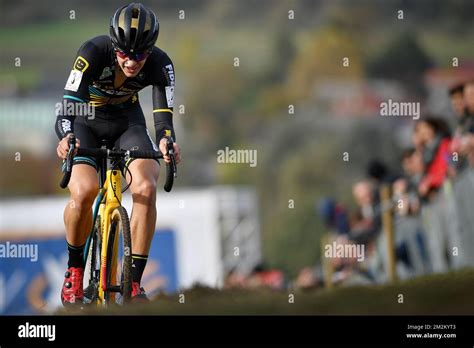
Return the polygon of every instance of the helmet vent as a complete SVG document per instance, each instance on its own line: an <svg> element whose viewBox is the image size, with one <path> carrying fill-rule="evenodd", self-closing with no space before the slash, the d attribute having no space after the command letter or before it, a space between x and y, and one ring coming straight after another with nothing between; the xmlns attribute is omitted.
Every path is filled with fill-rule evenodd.
<svg viewBox="0 0 474 348"><path fill-rule="evenodd" d="M135 42L137 34L137 29L133 28L131 28L130 31L130 41L132 44L133 42L132 47L135 46Z"/></svg>
<svg viewBox="0 0 474 348"><path fill-rule="evenodd" d="M119 27L118 29L119 33L120 40L124 40L125 38L125 34L124 29Z"/></svg>
<svg viewBox="0 0 474 348"><path fill-rule="evenodd" d="M139 16L139 8L133 8L132 11L132 18L138 18Z"/></svg>

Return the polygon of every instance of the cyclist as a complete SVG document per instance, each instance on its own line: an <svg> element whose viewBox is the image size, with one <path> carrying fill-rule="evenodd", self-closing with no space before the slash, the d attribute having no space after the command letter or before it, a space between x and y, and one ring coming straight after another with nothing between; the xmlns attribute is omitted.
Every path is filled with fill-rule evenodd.
<svg viewBox="0 0 474 348"><path fill-rule="evenodd" d="M94 116L84 117L68 112L60 112L55 123L55 130L60 140L57 149L58 156L63 159L67 156L69 134L73 132L77 139L77 146L96 148L105 140L108 146L126 149L161 151L164 155L164 161L168 163L171 159L166 155L166 142L168 137L173 138L176 161L180 162L180 148L176 142L172 119L175 78L173 63L165 52L154 46L159 33L159 24L154 12L139 3L131 3L118 9L110 20L110 35L98 36L87 41L80 47L64 91L63 105L68 105L67 110L79 110L76 106L87 105L94 108ZM75 156L73 169L69 185L71 199L64 212L64 218L69 259L61 294L63 305L81 303L83 299L84 247L87 236L92 227L92 205L99 189L96 161L92 158ZM132 246L132 300L147 299L144 290L140 285L156 223L156 186L159 173L159 161L151 159L137 159L128 163L129 172L133 178L130 187L133 200L133 208L131 216ZM138 91L149 85L153 85L153 112L157 147L147 130L144 115L138 99Z"/></svg>

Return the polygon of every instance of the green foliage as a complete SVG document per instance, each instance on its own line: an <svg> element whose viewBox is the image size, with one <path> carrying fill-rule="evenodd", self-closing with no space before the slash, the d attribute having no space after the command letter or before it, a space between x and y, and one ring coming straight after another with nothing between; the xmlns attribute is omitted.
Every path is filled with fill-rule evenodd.
<svg viewBox="0 0 474 348"><path fill-rule="evenodd" d="M357 79L362 77L364 73L360 49L356 44L356 40L348 33L335 27L329 27L316 32L309 33L304 40L298 53L289 68L288 77L289 75L288 87L294 98L305 100L311 97L311 93L317 83L325 83L329 79ZM343 58L349 58L349 69L343 66Z"/></svg>
<svg viewBox="0 0 474 348"><path fill-rule="evenodd" d="M41 79L41 74L39 70L34 68L29 67L21 68L7 68L3 67L5 68L0 68L0 79L1 77L0 87L5 86L4 88L11 88L15 91L20 94L26 93L37 86Z"/></svg>

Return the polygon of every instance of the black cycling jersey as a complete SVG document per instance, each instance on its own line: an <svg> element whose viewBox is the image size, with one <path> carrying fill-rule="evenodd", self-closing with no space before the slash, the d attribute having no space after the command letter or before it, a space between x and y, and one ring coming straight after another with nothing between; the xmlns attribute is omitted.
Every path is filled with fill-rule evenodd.
<svg viewBox="0 0 474 348"><path fill-rule="evenodd" d="M146 62L136 77L126 79L120 87L114 88L115 69L121 69L117 64L116 56L109 36L103 35L94 38L84 43L80 48L64 90L63 105L87 103L102 114L111 115L110 119L113 123L115 112L123 113L124 109L134 108L134 106L139 106L138 91L149 85L153 85L153 112L157 143L165 136L172 136L176 140L172 122L173 108L173 98L175 81L174 68L172 61L165 52L158 48L154 47ZM79 116L63 110L58 115L55 127L57 135L61 139L69 133L74 132L74 125ZM68 109L76 111L75 107Z"/></svg>

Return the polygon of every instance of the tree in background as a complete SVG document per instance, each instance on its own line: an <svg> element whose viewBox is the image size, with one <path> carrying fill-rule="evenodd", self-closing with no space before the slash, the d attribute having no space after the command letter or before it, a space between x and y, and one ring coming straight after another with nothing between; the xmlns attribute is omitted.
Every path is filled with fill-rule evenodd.
<svg viewBox="0 0 474 348"><path fill-rule="evenodd" d="M370 77L392 79L400 81L407 90L409 95L424 96L423 74L429 68L433 66L432 60L424 50L417 40L415 33L411 32L403 32L395 37L387 46L385 50L378 56L371 60L367 64L367 71Z"/></svg>

